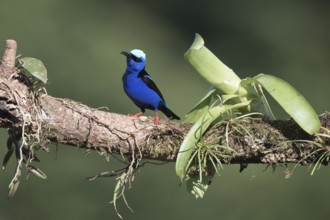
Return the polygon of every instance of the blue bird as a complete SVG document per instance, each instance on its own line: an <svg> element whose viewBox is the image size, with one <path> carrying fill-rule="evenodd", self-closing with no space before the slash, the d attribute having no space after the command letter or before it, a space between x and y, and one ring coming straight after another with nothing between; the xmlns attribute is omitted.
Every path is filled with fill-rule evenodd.
<svg viewBox="0 0 330 220"><path fill-rule="evenodd" d="M166 104L162 94L145 69L146 63L146 56L144 52L137 49L135 49L128 53L124 51L120 53L125 55L127 59L127 67L125 72L122 78L124 91L128 96L141 110L141 112L130 116L137 117L144 113L146 109L154 110L156 112L156 116L154 121L155 125L160 123L159 119L158 112L159 111L163 112L169 119L181 119L168 108Z"/></svg>

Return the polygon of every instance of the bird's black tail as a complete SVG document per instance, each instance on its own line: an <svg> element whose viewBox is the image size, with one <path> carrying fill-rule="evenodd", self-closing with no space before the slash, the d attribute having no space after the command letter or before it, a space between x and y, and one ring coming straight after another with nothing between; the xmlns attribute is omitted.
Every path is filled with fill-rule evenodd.
<svg viewBox="0 0 330 220"><path fill-rule="evenodd" d="M162 106L162 107L158 109L165 114L168 118L172 120L175 119L180 120L180 117L178 116L167 107L166 106Z"/></svg>

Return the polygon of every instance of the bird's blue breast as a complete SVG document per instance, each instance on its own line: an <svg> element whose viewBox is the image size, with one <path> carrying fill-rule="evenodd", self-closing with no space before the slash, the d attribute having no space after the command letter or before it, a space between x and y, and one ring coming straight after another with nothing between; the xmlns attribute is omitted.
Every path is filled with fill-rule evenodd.
<svg viewBox="0 0 330 220"><path fill-rule="evenodd" d="M122 78L124 90L126 93L135 104L141 108L145 108L155 110L157 111L159 105L164 103L164 102L160 96L153 90L147 86L143 80L139 77L138 78L138 73L129 71L126 71Z"/></svg>

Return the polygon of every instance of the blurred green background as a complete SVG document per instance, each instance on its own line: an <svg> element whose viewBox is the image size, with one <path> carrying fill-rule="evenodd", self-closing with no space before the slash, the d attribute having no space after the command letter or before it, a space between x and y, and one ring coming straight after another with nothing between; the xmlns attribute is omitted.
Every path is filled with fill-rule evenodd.
<svg viewBox="0 0 330 220"><path fill-rule="evenodd" d="M196 31L203 36L207 46L242 78L263 72L281 77L297 88L311 103L319 114L330 109L328 98L330 77L330 2L322 0L308 1L264 1L260 0L242 1L179 1L175 0L159 1L128 1L100 0L90 1L2 0L0 4L0 44L4 44L5 38L18 40L18 54L42 59L48 70L49 83L46 90L53 96L73 99L93 107L109 106L110 111L124 114L137 112L138 108L127 98L122 89L121 78L125 68L125 59L119 52L138 48L146 51L148 60L147 69L157 83L171 108L182 117L208 90L208 85L200 79L184 61L183 54L192 42ZM120 200L118 209L126 219L276 219L328 219L330 212L328 201L330 176L326 167L311 177L307 171L307 167L299 167L290 179L284 179L284 167L278 167L275 172L260 165L251 165L240 175L238 165L226 166L221 177L216 177L203 200L196 200L186 192L185 187L179 187L179 179L175 176L174 163L161 166L146 165L136 176L132 189L125 194L136 214L131 214ZM106 178L90 182L83 178L103 171L112 170L122 166L114 160L107 162L95 153L84 155L85 150L64 146L50 145L51 153L37 152L43 163L37 164L49 177L45 182L32 175L27 181L24 174L14 199L7 200L8 186L16 166L13 159L6 170L0 173L0 220L27 219L117 219L114 209L108 202L112 200L114 180ZM1 131L0 158L5 154L6 130ZM283 118L287 117L277 106L273 106L278 117Z"/></svg>

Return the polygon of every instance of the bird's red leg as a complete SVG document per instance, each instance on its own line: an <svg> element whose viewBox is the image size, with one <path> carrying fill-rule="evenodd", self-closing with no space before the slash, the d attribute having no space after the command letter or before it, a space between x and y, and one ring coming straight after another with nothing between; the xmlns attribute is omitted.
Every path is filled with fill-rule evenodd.
<svg viewBox="0 0 330 220"><path fill-rule="evenodd" d="M156 112L156 115L154 120L154 124L160 124L159 115L158 117L158 112Z"/></svg>
<svg viewBox="0 0 330 220"><path fill-rule="evenodd" d="M140 112L133 115L134 114L128 114L128 116L133 117L138 117L144 114L144 112Z"/></svg>

